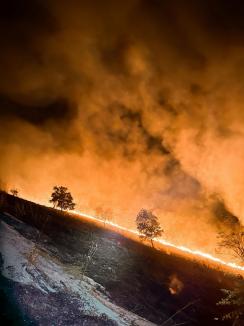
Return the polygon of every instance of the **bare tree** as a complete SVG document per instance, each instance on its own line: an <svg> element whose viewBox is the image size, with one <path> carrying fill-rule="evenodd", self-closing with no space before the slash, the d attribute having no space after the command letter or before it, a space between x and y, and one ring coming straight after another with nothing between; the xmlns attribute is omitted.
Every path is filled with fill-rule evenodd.
<svg viewBox="0 0 244 326"><path fill-rule="evenodd" d="M89 266L93 259L94 255L95 255L98 248L97 240L93 239L87 253L83 255L82 259L81 270L81 276L83 277L86 273Z"/></svg>
<svg viewBox="0 0 244 326"><path fill-rule="evenodd" d="M105 208L100 206L96 208L96 215L103 221L104 225L105 226L107 222L112 221L113 219L113 213L111 208Z"/></svg>
<svg viewBox="0 0 244 326"><path fill-rule="evenodd" d="M223 316L223 320L231 319L234 321L233 325L239 326L243 325L244 321L244 281L242 280L237 283L237 284L235 288L230 290L228 289L222 289L222 293L223 292L225 296L216 304L218 305L229 306L231 307L231 311Z"/></svg>
<svg viewBox="0 0 244 326"><path fill-rule="evenodd" d="M244 282L243 278L239 278L234 289L222 289L225 296L216 304L220 305L229 306L231 307L231 311L223 316L223 319L233 319L233 325L239 326L244 324ZM219 240L220 240L218 244L220 249L226 249L231 251L234 257L238 258L244 264L244 228L241 227L230 233L225 233L221 232L219 235Z"/></svg>
<svg viewBox="0 0 244 326"><path fill-rule="evenodd" d="M220 249L229 250L233 253L233 255L241 261L244 262L244 228L240 228L234 231L235 232L227 233L223 232L219 233L219 241L218 245Z"/></svg>
<svg viewBox="0 0 244 326"><path fill-rule="evenodd" d="M73 202L73 198L67 187L61 186L55 186L53 189L53 193L51 194L51 198L49 201L51 204L52 202L54 206L52 207L56 208L57 207L61 209L62 210L73 210L75 207L75 203Z"/></svg>
<svg viewBox="0 0 244 326"><path fill-rule="evenodd" d="M139 231L140 237L151 241L152 248L153 247L154 247L153 243L153 239L162 235L163 231L158 221L158 218L150 211L145 209L141 209L136 218L137 230Z"/></svg>

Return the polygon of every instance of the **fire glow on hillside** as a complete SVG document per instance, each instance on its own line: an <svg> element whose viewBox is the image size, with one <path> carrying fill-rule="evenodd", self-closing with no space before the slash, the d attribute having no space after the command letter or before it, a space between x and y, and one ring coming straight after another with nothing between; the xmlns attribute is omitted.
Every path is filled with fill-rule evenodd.
<svg viewBox="0 0 244 326"><path fill-rule="evenodd" d="M217 275L221 278L239 279L243 290L243 307L244 303L244 87L244 1L238 0L92 0L8 0L1 3L0 18L0 155L0 194L0 206L8 209L28 224L28 215L35 227L41 225L39 236L45 228L58 239L59 223L58 216L64 217L64 241L68 252L74 250L74 262L79 258L85 265L83 255L91 243L81 241L76 259L75 241L90 237L98 239L99 235L110 261L109 246L112 240L107 236L106 227L115 234L114 243L121 252L125 241L117 241L121 234L135 241L143 240L147 246L151 240L152 249L136 243L130 247L152 256L165 272L162 281L173 295L183 287L173 269L183 269L194 278L197 270L206 275L212 274L217 287L223 285ZM153 296L149 307L164 310L164 296L157 301ZM148 268L146 258L139 262L133 258L133 273L137 274L142 265ZM88 224L75 221L75 216L93 221L87 234L81 227ZM34 203L46 206L42 213L35 214ZM130 304L136 312L142 308L140 301ZM150 283L152 271L139 276ZM199 276L199 283L204 289L208 280ZM22 208L22 199L27 199L28 214ZM107 274L99 259L100 272ZM114 286L121 282L116 274ZM68 230L77 224L74 234ZM150 292L157 288L156 283L151 286ZM169 301L169 312L174 307ZM221 288L215 290L214 299ZM166 260L174 262L169 267ZM141 291L142 300L147 295ZM138 289L143 287L135 282ZM210 303L207 299L206 311ZM163 325L163 320L155 323Z"/></svg>
<svg viewBox="0 0 244 326"><path fill-rule="evenodd" d="M172 243L163 239L155 239L154 241L166 247L172 248L177 250L181 252L179 253L185 254L189 254L193 257L198 260L201 259L205 259L220 266L230 268L234 273L239 272L243 272L244 274L244 266L239 265L234 262L227 262L219 258L207 253L202 252L198 250L191 250L191 249L184 246L175 245ZM106 221L106 225L111 226L118 230L124 231L124 232L138 236L139 236L139 232L133 229L130 229L122 226L110 221ZM76 211L71 211L71 213L79 216L103 223L104 223L104 220L96 216Z"/></svg>
<svg viewBox="0 0 244 326"><path fill-rule="evenodd" d="M78 210L96 214L99 209L112 210L112 214L118 218L117 223L133 229L135 216L142 206L154 211L172 243L185 244L187 248L200 248L204 251L214 253L218 232L230 231L244 224L244 97L243 88L244 26L243 22L244 6L242 1L215 0L195 1L170 0L78 1L74 0L18 1L6 1L0 12L0 40L1 44L0 67L3 77L0 81L0 188L8 191L17 188L21 197L46 203L51 189L56 185L65 185L70 189Z"/></svg>

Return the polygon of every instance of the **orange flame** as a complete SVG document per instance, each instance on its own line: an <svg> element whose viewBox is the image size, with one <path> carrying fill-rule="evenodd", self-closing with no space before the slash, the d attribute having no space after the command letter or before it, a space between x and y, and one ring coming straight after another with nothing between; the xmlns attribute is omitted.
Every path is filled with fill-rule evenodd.
<svg viewBox="0 0 244 326"><path fill-rule="evenodd" d="M240 271L238 272L244 272L244 266L241 266L233 262L227 262L223 260L208 253L203 252L198 250L193 250L187 247L183 246L176 245L163 239L154 239L154 241L161 244L166 247L168 247L179 250L182 253L189 254L199 259L199 258L203 258L211 261L212 262L216 263L223 267L228 267L234 272ZM107 221L106 224L116 228L122 231L124 231L134 235L139 236L139 232L133 229L129 229L125 227L110 221ZM92 220L104 223L104 222L101 218L88 214L75 211L70 212L73 213L79 216L85 217Z"/></svg>

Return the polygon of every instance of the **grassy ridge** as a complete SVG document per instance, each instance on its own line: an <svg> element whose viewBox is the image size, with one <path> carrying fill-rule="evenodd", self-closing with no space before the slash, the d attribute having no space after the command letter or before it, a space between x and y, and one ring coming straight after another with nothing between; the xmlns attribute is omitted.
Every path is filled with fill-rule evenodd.
<svg viewBox="0 0 244 326"><path fill-rule="evenodd" d="M196 301L194 305L178 314L174 320L178 322L185 322L189 325L230 325L227 321L223 323L213 318L222 316L223 308L215 304L220 298L222 294L220 288L230 287L234 281L231 277L193 261L187 260L181 257L171 256L143 245L114 232L106 230L87 221L77 219L70 214L39 205L4 193L0 193L0 211L12 214L28 224L34 226L41 231L41 237L37 235L34 240L39 243L64 263L78 267L82 270L91 248L95 243L97 249L85 269L85 274L104 286L114 302L158 324L162 324L168 316L170 316L189 302ZM169 290L170 279L176 276L182 284L182 291L176 295L172 295ZM20 227L19 231L28 237L28 230Z"/></svg>

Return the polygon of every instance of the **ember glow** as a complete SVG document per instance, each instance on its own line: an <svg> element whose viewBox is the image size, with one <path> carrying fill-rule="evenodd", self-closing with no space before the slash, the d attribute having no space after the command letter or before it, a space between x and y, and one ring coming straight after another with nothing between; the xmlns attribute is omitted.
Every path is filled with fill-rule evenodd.
<svg viewBox="0 0 244 326"><path fill-rule="evenodd" d="M51 259L60 260L60 271L77 274L77 289L89 278L100 283L96 288L124 307L158 325L175 324L191 324L212 325L233 316L239 322L238 310L221 316L225 309L221 304L241 302L230 292L216 305L222 294L221 287L226 290L240 282L243 290L244 268L244 1L238 0L7 0L0 4L0 202L4 228L6 223L18 231L24 240L33 241L33 249L24 261L33 262L37 251ZM37 283L51 281L38 290L50 289L53 294L48 300L58 299L53 316L58 315L66 291L73 295L65 282L51 286L52 280L34 265L25 269L20 248L15 254L21 258L17 266L23 266L23 279L29 287L29 279L36 278ZM61 314L76 319L93 323L85 309L93 310L93 304L81 298L84 317L80 315L78 296L75 291L70 314L66 308ZM23 302L23 310L35 314L36 307L25 305L24 301L33 302L23 295L25 288L16 284L12 291L13 278L10 292L20 293L18 300ZM5 256L0 251L0 270L5 262ZM143 239L148 248L131 242ZM86 289L95 293L92 299L100 306L96 291ZM6 265L8 275L12 274L12 265ZM14 217L25 223L15 226ZM43 302L40 309L46 304L42 297L35 302ZM111 237L107 237L109 230L116 233ZM12 255L12 243L8 250ZM32 234L27 223L34 229ZM13 214L13 219L5 214Z"/></svg>
<svg viewBox="0 0 244 326"><path fill-rule="evenodd" d="M232 230L244 224L244 94L243 90L244 76L243 70L244 52L244 4L240 1L216 0L194 1L168 0L80 1L74 0L18 1L5 1L0 13L0 70L3 77L0 81L0 186L8 191L17 187L20 196L47 204L53 185L64 185L71 191L78 209L95 215L98 209L111 210L117 223L134 230L136 213L143 207L152 210L160 219L161 225L171 242L178 244L184 243L187 248L200 248L204 251L214 253L217 246L217 236L220 231Z"/></svg>
<svg viewBox="0 0 244 326"><path fill-rule="evenodd" d="M164 246L165 247L167 247L179 250L182 254L184 253L189 254L195 257L195 259L199 259L203 258L222 266L230 268L233 272L244 272L244 266L241 266L233 262L228 262L221 259L210 254L196 250L191 250L191 249L184 246L179 246L167 241L163 239L154 239L154 241ZM139 234L136 230L127 228L112 222L108 221L106 224L124 232L138 236L139 236ZM76 211L72 212L73 213L80 216L85 217L94 221L98 221L104 224L104 220L98 217Z"/></svg>

